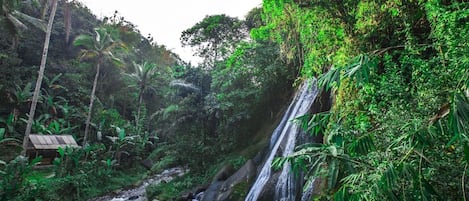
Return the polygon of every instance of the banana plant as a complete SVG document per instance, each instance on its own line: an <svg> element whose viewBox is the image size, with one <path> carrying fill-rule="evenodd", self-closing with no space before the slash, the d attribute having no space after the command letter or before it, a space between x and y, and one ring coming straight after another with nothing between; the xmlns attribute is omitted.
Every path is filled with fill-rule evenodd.
<svg viewBox="0 0 469 201"><path fill-rule="evenodd" d="M3 144L11 144L15 145L20 146L21 142L20 140L13 138L6 138L5 136L5 132L6 132L5 128L0 128L0 145Z"/></svg>
<svg viewBox="0 0 469 201"><path fill-rule="evenodd" d="M33 94L32 91L32 86L31 82L28 82L24 87L18 86L20 85L15 85L16 90L14 91L15 101L17 106L22 105L20 104L25 103L31 101L31 98Z"/></svg>
<svg viewBox="0 0 469 201"><path fill-rule="evenodd" d="M113 145L112 145L110 149L110 151L111 151L115 154L113 154L117 162L117 164L121 164L122 154L129 155L131 154L123 149L128 145L135 145L135 138L139 136L127 136L125 129L112 125L111 127L115 128L115 130L117 134L117 136L106 136L108 139L112 141ZM113 146L114 146L114 150L112 151L112 147Z"/></svg>
<svg viewBox="0 0 469 201"><path fill-rule="evenodd" d="M15 115L12 113L10 113L6 119L2 118L0 118L0 123L5 125L4 126L3 130L4 128L3 136L9 136L11 137L13 135L18 134L16 130L15 131L16 124Z"/></svg>

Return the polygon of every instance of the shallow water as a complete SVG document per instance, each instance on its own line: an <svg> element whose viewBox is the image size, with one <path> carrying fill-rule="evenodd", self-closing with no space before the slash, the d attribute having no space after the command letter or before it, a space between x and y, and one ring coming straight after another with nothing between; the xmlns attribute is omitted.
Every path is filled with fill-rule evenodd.
<svg viewBox="0 0 469 201"><path fill-rule="evenodd" d="M117 193L113 194L106 195L101 197L94 198L87 201L129 201L127 200L136 201L146 201L148 200L145 195L145 189L148 185L153 184L158 184L162 182L168 182L172 180L177 177L184 175L187 171L186 169L179 167L174 167L176 168L167 169L162 172L151 177L143 181L141 185L130 189L121 191Z"/></svg>

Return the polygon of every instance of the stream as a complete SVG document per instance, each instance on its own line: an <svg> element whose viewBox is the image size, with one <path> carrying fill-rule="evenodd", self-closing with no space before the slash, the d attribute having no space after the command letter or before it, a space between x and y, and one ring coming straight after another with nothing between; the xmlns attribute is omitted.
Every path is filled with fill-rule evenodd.
<svg viewBox="0 0 469 201"><path fill-rule="evenodd" d="M106 195L101 197L90 199L87 201L129 201L127 200L136 201L147 201L145 193L145 189L148 185L153 184L157 184L163 182L168 182L172 180L177 177L183 176L188 170L180 167L173 168L167 169L160 173L150 177L143 181L140 185L133 188L121 191L115 194L110 195Z"/></svg>

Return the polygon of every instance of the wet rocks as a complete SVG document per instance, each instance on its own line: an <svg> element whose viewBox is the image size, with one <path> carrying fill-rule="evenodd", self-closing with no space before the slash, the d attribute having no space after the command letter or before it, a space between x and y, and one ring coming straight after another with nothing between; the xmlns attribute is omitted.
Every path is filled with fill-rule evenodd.
<svg viewBox="0 0 469 201"><path fill-rule="evenodd" d="M135 201L147 201L145 194L145 188L151 184L157 184L163 182L168 182L177 177L184 175L187 171L187 169L179 167L174 167L176 168L166 169L161 173L153 176L143 181L141 185L134 188L119 192L114 195L108 195L88 200L89 201L130 201L128 200Z"/></svg>
<svg viewBox="0 0 469 201"><path fill-rule="evenodd" d="M229 169L228 167L223 168L217 173L209 187L203 192L196 193L194 200L209 201L218 201L237 200L238 197L242 197L241 193L245 193L248 189L244 189L250 185L251 181L255 179L256 172L256 168L252 160L248 160L240 169L233 174L229 175L227 174Z"/></svg>

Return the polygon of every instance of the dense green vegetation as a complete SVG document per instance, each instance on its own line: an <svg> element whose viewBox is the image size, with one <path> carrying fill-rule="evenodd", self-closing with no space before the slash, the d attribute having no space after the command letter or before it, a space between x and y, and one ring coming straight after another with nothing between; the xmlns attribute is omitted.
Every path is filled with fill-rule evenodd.
<svg viewBox="0 0 469 201"><path fill-rule="evenodd" d="M323 134L323 141L299 147L291 157L277 159L273 164L278 166L289 160L297 170L306 170L309 183L316 177L321 178L322 194L315 198L322 200L467 200L467 166L469 159L468 133L469 129L469 62L468 58L469 48L467 37L469 30L469 3L465 1L401 1L397 0L377 1L361 1L357 0L343 1L265 0L263 4L264 14L267 24L253 32L258 37L274 39L280 45L284 57L293 62L297 61L302 65L301 74L307 77L316 76L321 90L332 90L334 103L331 111L306 116L302 118L304 128L314 135Z"/></svg>
<svg viewBox="0 0 469 201"><path fill-rule="evenodd" d="M165 200L173 198L187 190L208 182L221 166L229 163L237 169L261 149L262 127L269 127L289 99L295 81L315 77L321 90L331 92L333 105L330 111L300 117L304 129L312 135L319 135L324 140L299 147L293 155L275 160L274 167L290 161L296 171L305 171L308 182L315 180L321 192L315 199L322 200L466 200L469 153L469 49L467 37L469 33L469 3L465 1L438 0L418 1L385 0L377 1L341 0L326 1L308 0L264 0L262 8L252 9L243 20L221 14L207 17L181 33L181 45L193 47L204 60L197 66L184 62L175 54L155 42L152 36L143 37L135 26L117 13L99 21L86 7L75 1L58 1L57 10L53 9L54 1L2 0L0 14L0 200L83 200L139 182L145 177L171 166L186 166L191 170L189 174L163 185L148 186L147 196ZM22 143L29 133L28 122L33 134L71 134L83 148L60 148L51 166L43 169L34 168L42 159L22 157ZM146 170L140 163L145 160L153 162ZM44 78L37 74L40 68L44 69ZM51 33L48 46L47 33Z"/></svg>
<svg viewBox="0 0 469 201"><path fill-rule="evenodd" d="M296 68L280 59L280 50L277 44L265 39L249 40L249 31L262 25L261 9L254 9L244 20L224 15L209 16L181 33L181 44L199 49L196 54L204 58L204 62L197 66L186 63L162 45L157 44L151 36L143 37L135 26L117 12L112 16L99 20L85 7L76 1L39 1L3 0L0 18L0 107L0 200L83 200L130 185L134 185L147 176L172 166L187 166L191 170L189 175L179 179L168 187L151 187L150 197L157 196L166 199L177 196L185 190L209 181L219 167L228 163L239 168L248 158L253 157L257 150L246 152L242 148L258 144L250 138L266 123L274 121L277 114L289 98ZM51 166L39 170L34 167L41 162L41 158L26 158L22 156L22 142L26 142L30 133L34 134L55 135L71 134L82 148L60 148ZM151 163L146 171L141 164L144 160ZM44 40L49 33L51 38L46 44ZM40 65L43 75L37 75ZM47 22L53 26L46 27Z"/></svg>

